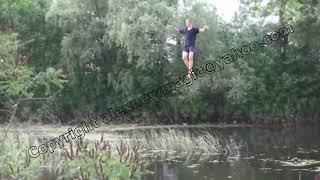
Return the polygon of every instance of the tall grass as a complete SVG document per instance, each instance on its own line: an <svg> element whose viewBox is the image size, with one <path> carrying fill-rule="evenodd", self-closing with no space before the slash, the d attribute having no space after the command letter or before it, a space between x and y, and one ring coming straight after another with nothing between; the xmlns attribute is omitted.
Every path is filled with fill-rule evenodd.
<svg viewBox="0 0 320 180"><path fill-rule="evenodd" d="M210 133L207 131L195 131L176 129L175 128L171 129L163 128L165 129L153 130L148 131L150 132L138 131L132 131L128 136L126 140L130 143L135 143L139 142L145 149L162 150L190 153L220 154L228 155L232 156L240 154L239 149L244 145L240 142L237 142L234 138L230 137L227 138Z"/></svg>

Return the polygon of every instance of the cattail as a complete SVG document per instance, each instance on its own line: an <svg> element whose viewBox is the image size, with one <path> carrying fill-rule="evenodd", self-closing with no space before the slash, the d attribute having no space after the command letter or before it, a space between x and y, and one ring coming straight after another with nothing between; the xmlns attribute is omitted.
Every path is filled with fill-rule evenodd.
<svg viewBox="0 0 320 180"><path fill-rule="evenodd" d="M72 159L74 158L73 147L72 141L70 141L69 145L70 143L70 152Z"/></svg>
<svg viewBox="0 0 320 180"><path fill-rule="evenodd" d="M126 157L125 158L124 162L128 162L127 161L130 155L130 152L128 152Z"/></svg>
<svg viewBox="0 0 320 180"><path fill-rule="evenodd" d="M134 175L137 169L137 166L134 164L131 168L130 174L130 178L132 178Z"/></svg>
<svg viewBox="0 0 320 180"><path fill-rule="evenodd" d="M104 138L104 135L103 132L100 140L100 143L102 143Z"/></svg>

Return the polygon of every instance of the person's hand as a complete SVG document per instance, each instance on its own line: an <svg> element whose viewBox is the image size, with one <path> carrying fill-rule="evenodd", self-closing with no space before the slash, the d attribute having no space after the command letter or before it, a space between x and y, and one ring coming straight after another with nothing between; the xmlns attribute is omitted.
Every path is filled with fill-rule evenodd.
<svg viewBox="0 0 320 180"><path fill-rule="evenodd" d="M174 31L179 32L181 30L175 26L171 25L169 25L171 29L176 30Z"/></svg>
<svg viewBox="0 0 320 180"><path fill-rule="evenodd" d="M175 31L179 32L179 29L176 27L172 25L171 26Z"/></svg>
<svg viewBox="0 0 320 180"><path fill-rule="evenodd" d="M209 30L209 28L206 24L204 27L205 30Z"/></svg>

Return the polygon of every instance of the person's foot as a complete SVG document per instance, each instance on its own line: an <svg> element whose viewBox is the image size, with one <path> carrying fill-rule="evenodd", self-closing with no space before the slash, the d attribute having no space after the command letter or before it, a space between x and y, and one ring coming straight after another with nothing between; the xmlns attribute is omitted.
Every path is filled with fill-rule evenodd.
<svg viewBox="0 0 320 180"><path fill-rule="evenodd" d="M194 75L194 70L192 69L190 69L189 72L190 75Z"/></svg>
<svg viewBox="0 0 320 180"><path fill-rule="evenodd" d="M192 70L191 68L188 72L188 73L187 77L190 78L191 78Z"/></svg>
<svg viewBox="0 0 320 180"><path fill-rule="evenodd" d="M187 78L190 79L191 78L191 74L189 73L188 72Z"/></svg>

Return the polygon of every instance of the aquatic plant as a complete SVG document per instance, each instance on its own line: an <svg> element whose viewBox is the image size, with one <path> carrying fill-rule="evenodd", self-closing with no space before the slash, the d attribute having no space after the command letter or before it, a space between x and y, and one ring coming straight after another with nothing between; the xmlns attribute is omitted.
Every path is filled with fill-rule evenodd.
<svg viewBox="0 0 320 180"><path fill-rule="evenodd" d="M150 171L146 170L147 161L142 160L140 146L139 144L129 146L123 142L116 145L112 145L101 137L100 141L85 141L81 140L73 141L69 141L68 146L61 150L51 153L45 153L36 158L30 158L27 152L26 148L36 144L40 144L40 140L28 134L22 133L9 133L2 149L0 149L0 175L1 179L36 179L45 174L53 179L60 179L73 177L79 179L90 179L95 178L109 180L114 180L137 179Z"/></svg>
<svg viewBox="0 0 320 180"><path fill-rule="evenodd" d="M142 148L157 150L165 150L183 152L187 152L191 153L193 152L210 154L239 155L239 149L242 145L234 140L232 137L227 138L221 137L212 134L207 131L192 132L189 130L181 130L172 128L164 128L157 130L152 130L149 132L143 132L135 131L128 135L127 141L134 144L138 142L144 147Z"/></svg>
<svg viewBox="0 0 320 180"><path fill-rule="evenodd" d="M102 179L111 180L123 180L131 178L137 178L148 172L145 168L147 163L146 161L141 160L140 144L133 145L131 148L122 141L114 149L108 142L104 141L102 136L100 140L89 144L82 141L77 141L75 148L71 142L69 143L70 147L69 149L65 149L63 156L65 158L64 162L64 166L70 171L70 175L76 178L83 179L90 179L93 177L98 177Z"/></svg>
<svg viewBox="0 0 320 180"><path fill-rule="evenodd" d="M6 144L5 142L0 150L0 174L2 178L9 179L34 179L38 175L39 169L43 164L43 159L41 158L35 159L31 159L26 153L25 148L29 146L30 137L25 134L11 134L11 133L7 135Z"/></svg>

